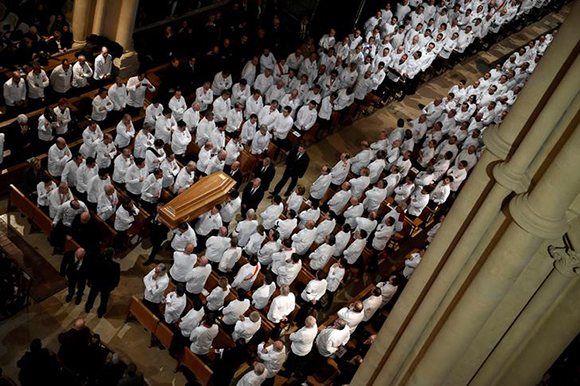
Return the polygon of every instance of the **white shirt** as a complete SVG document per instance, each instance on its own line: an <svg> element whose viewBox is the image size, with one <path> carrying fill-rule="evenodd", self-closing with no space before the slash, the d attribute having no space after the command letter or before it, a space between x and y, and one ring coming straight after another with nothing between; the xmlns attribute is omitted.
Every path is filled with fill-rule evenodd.
<svg viewBox="0 0 580 386"><path fill-rule="evenodd" d="M327 264L330 259L333 255L335 251L335 247L325 243L319 246L315 251L310 254L310 265L311 269L316 270L323 269Z"/></svg>
<svg viewBox="0 0 580 386"><path fill-rule="evenodd" d="M88 85L88 79L93 78L93 71L89 64L85 61L83 65L78 61L72 67L73 76L72 83L72 87L80 88L84 87Z"/></svg>
<svg viewBox="0 0 580 386"><path fill-rule="evenodd" d="M293 231L296 227L298 223L297 219L295 217L294 219L276 220L276 226L278 231L280 235L280 240L283 240L282 241L287 239L291 236Z"/></svg>
<svg viewBox="0 0 580 386"><path fill-rule="evenodd" d="M205 311L203 307L198 311L193 308L192 307L189 311L181 320L179 327L183 336L189 338L193 329L199 326L200 323L205 315Z"/></svg>
<svg viewBox="0 0 580 386"><path fill-rule="evenodd" d="M380 223L377 227L372 243L372 246L375 250L380 251L384 250L391 236L396 232L396 227L394 223L392 226L388 226L384 223Z"/></svg>
<svg viewBox="0 0 580 386"><path fill-rule="evenodd" d="M169 278L167 274L159 276L155 280L153 277L155 273L155 269L153 269L144 277L143 281L145 286L144 299L149 301L153 303L161 303L163 296L164 292L168 286L169 282Z"/></svg>
<svg viewBox="0 0 580 386"><path fill-rule="evenodd" d="M194 268L188 272L185 278L186 280L186 291L190 293L197 294L201 293L203 290L206 282L212 271L212 267L208 264L203 267L199 266Z"/></svg>
<svg viewBox="0 0 580 386"><path fill-rule="evenodd" d="M178 193L179 189L186 189L190 187L193 183L195 175L195 173L193 172L189 172L186 167L183 167L179 172L176 179L173 187L173 191L174 193Z"/></svg>
<svg viewBox="0 0 580 386"><path fill-rule="evenodd" d="M109 219L115 212L119 201L117 195L116 191L114 189L113 194L109 195L104 191L99 195L97 203L97 214L101 219L105 221Z"/></svg>
<svg viewBox="0 0 580 386"><path fill-rule="evenodd" d="M326 357L330 357L337 351L339 347L346 345L350 338L350 330L347 326L341 330L336 329L332 327L328 327L319 333L316 339L316 343L319 352L322 356Z"/></svg>
<svg viewBox="0 0 580 386"><path fill-rule="evenodd" d="M55 142L50 148L48 154L48 171L52 176L57 177L61 176L63 170L68 161L72 158L72 154L68 146L65 146L60 150Z"/></svg>
<svg viewBox="0 0 580 386"><path fill-rule="evenodd" d="M275 281L269 284L263 283L263 285L257 289L252 293L252 304L255 308L259 310L265 308L269 302L271 297L276 290L276 286Z"/></svg>
<svg viewBox="0 0 580 386"><path fill-rule="evenodd" d="M302 262L300 259L297 263L291 262L287 262L282 266L278 270L277 284L280 286L285 284L287 285L291 285L298 275L301 270L302 266Z"/></svg>
<svg viewBox="0 0 580 386"><path fill-rule="evenodd" d="M316 228L310 229L305 228L300 231L292 236L292 248L295 249L296 253L300 255L304 255L308 250L312 244L316 236Z"/></svg>
<svg viewBox="0 0 580 386"><path fill-rule="evenodd" d="M239 196L233 200L228 201L222 205L222 209L220 211L220 215L224 223L230 223L233 219L236 213L240 210L241 206L241 199Z"/></svg>
<svg viewBox="0 0 580 386"><path fill-rule="evenodd" d="M181 232L178 228L174 230L174 236L171 242L171 246L174 250L179 251L183 251L189 242L195 246L197 245L196 235L193 229L188 225L188 229L184 232Z"/></svg>
<svg viewBox="0 0 580 386"><path fill-rule="evenodd" d="M135 130L132 120L127 127L123 121L120 121L116 127L116 135L114 143L118 148L123 148L129 146L132 139L135 135Z"/></svg>
<svg viewBox="0 0 580 386"><path fill-rule="evenodd" d="M112 161L117 153L116 147L112 142L108 143L102 141L97 144L96 149L96 162L99 169L106 169L111 165Z"/></svg>
<svg viewBox="0 0 580 386"><path fill-rule="evenodd" d="M256 220L241 220L237 225L234 233L234 236L238 237L238 245L245 246L248 242L251 236L256 230L258 223Z"/></svg>
<svg viewBox="0 0 580 386"><path fill-rule="evenodd" d="M320 244L324 243L325 237L331 234L336 226L336 220L334 219L324 219L317 227L317 234L315 240L316 244Z"/></svg>
<svg viewBox="0 0 580 386"><path fill-rule="evenodd" d="M350 190L344 191L346 190L340 190L332 196L328 202L329 210L336 214L340 214L351 198L352 194Z"/></svg>
<svg viewBox="0 0 580 386"><path fill-rule="evenodd" d="M44 98L44 90L49 84L49 79L44 70L41 69L37 75L34 71L30 71L27 75L26 78L28 85L28 94L29 98L35 99Z"/></svg>
<svg viewBox="0 0 580 386"><path fill-rule="evenodd" d="M222 224L221 216L217 213L218 214L213 214L211 210L206 212L200 216L198 221L195 226L195 230L196 234L203 236L207 236L212 230L216 230L220 228Z"/></svg>
<svg viewBox="0 0 580 386"><path fill-rule="evenodd" d="M134 216L139 215L139 209L134 205L132 209L130 214L121 204L117 210L115 215L114 228L117 231L125 231L129 229L132 225L134 221Z"/></svg>
<svg viewBox="0 0 580 386"><path fill-rule="evenodd" d="M232 287L237 289L240 288L246 291L250 290L257 277L260 270L260 262L256 266L249 264L251 263L246 263L239 269L236 275L232 284Z"/></svg>
<svg viewBox="0 0 580 386"><path fill-rule="evenodd" d="M120 111L126 107L127 101L127 90L124 84L118 87L116 83L111 86L109 90L108 95L114 105L114 111Z"/></svg>
<svg viewBox="0 0 580 386"><path fill-rule="evenodd" d="M137 108L142 108L144 103L146 92L148 90L152 93L156 91L156 88L151 84L149 80L145 78L140 81L137 75L133 77L129 78L126 88L127 92L127 105Z"/></svg>
<svg viewBox="0 0 580 386"><path fill-rule="evenodd" d="M141 199L146 202L154 204L156 203L161 194L162 188L162 178L157 178L154 174L150 174L143 183L141 191Z"/></svg>
<svg viewBox="0 0 580 386"><path fill-rule="evenodd" d="M183 131L179 129L174 130L172 135L171 144L171 148L176 155L182 155L187 152L187 148L192 139L191 133L185 128Z"/></svg>
<svg viewBox="0 0 580 386"><path fill-rule="evenodd" d="M247 316L243 321L239 320L235 323L235 327L232 334L232 338L235 342L239 339L243 339L247 344L261 327L261 318L258 319L258 321L254 322Z"/></svg>
<svg viewBox="0 0 580 386"><path fill-rule="evenodd" d="M355 331L358 324L363 321L364 315L364 308L362 312L357 312L354 310L352 310L347 307L344 307L337 312L338 317L344 320L350 329L351 335Z"/></svg>
<svg viewBox="0 0 580 386"><path fill-rule="evenodd" d="M264 343L260 343L257 348L258 356L264 363L268 374L267 378L271 378L275 377L283 365L287 357L286 350L285 346L281 351L276 351L272 345L265 347ZM262 352L266 348L266 353Z"/></svg>
<svg viewBox="0 0 580 386"><path fill-rule="evenodd" d="M317 301L321 299L326 292L327 286L327 281L324 279L321 280L313 279L309 281L306 287L301 294L302 299L307 302Z"/></svg>
<svg viewBox="0 0 580 386"><path fill-rule="evenodd" d="M337 263L331 266L328 273L327 278L327 291L334 292L338 289L339 285L345 274L345 268L341 267L340 268Z"/></svg>
<svg viewBox="0 0 580 386"><path fill-rule="evenodd" d="M95 68L94 73L94 79L99 80L103 79L106 75L111 75L112 65L112 56L107 54L106 59L101 53L95 58L94 65Z"/></svg>
<svg viewBox="0 0 580 386"><path fill-rule="evenodd" d="M193 330L190 336L191 343L190 350L194 353L198 355L206 355L210 349L214 339L219 333L219 328L217 324L215 324L210 327L209 328L202 324Z"/></svg>
<svg viewBox="0 0 580 386"><path fill-rule="evenodd" d="M195 264L197 260L197 257L194 253L190 254L180 251L175 251L173 255L173 264L169 272L172 278L176 281L181 282L185 282L188 273L192 271Z"/></svg>
<svg viewBox="0 0 580 386"><path fill-rule="evenodd" d="M227 306L222 309L223 316L222 320L225 324L230 325L235 324L239 320L239 316L244 314L248 310L250 306L250 300L245 298L242 302L237 299L233 299Z"/></svg>
<svg viewBox="0 0 580 386"><path fill-rule="evenodd" d="M97 121L102 121L106 119L108 112L114 110L114 105L112 101L108 95L103 99L100 95L96 95L92 102L92 111L91 118Z"/></svg>
<svg viewBox="0 0 580 386"><path fill-rule="evenodd" d="M270 127L275 128L274 136L280 139L285 139L292 128L293 122L291 115L285 116L282 114L278 114L275 120Z"/></svg>
<svg viewBox="0 0 580 386"><path fill-rule="evenodd" d="M361 255L365 247L366 243L366 239L358 239L358 238L353 241L343 253L345 258L350 265L354 264L358 259Z"/></svg>
<svg viewBox="0 0 580 386"><path fill-rule="evenodd" d="M77 215L88 210L85 204L81 201L79 201L79 208L77 209L72 208L69 200L61 205L57 209L56 216L54 217L53 224L57 225L60 220L66 226L70 227Z"/></svg>
<svg viewBox="0 0 580 386"><path fill-rule="evenodd" d="M167 295L165 302L165 311L164 316L165 322L170 324L178 321L186 306L186 301L187 297L184 295L178 296L176 292L172 292Z"/></svg>
<svg viewBox="0 0 580 386"><path fill-rule="evenodd" d="M206 110L213 101L213 92L210 88L206 91L203 87L199 87L196 91L196 102L200 103L202 111Z"/></svg>
<svg viewBox="0 0 580 386"><path fill-rule="evenodd" d="M262 220L262 224L266 230L272 229L275 225L276 220L278 220L284 209L284 207L282 203L278 204L273 204L267 207L265 211L260 214Z"/></svg>
<svg viewBox="0 0 580 386"><path fill-rule="evenodd" d="M63 110L57 105L53 110L57 118L55 129L56 134L61 135L67 133L68 129L68 125L71 121L70 109L67 107Z"/></svg>
<svg viewBox="0 0 580 386"><path fill-rule="evenodd" d="M304 326L294 333L290 334L289 338L291 342L291 349L294 354L301 357L305 356L309 354L313 346L315 340L318 333L318 327L315 323L315 325L311 327Z"/></svg>
<svg viewBox="0 0 580 386"><path fill-rule="evenodd" d="M96 148L97 146L103 138L103 134L99 126L97 125L94 131L90 129L90 125L82 132L83 143L80 147L79 151L84 158L93 157L93 159L96 155Z"/></svg>
<svg viewBox="0 0 580 386"><path fill-rule="evenodd" d="M273 299L271 304L267 315L268 319L274 323L280 323L283 317L290 315L295 308L295 295L291 292L286 296L280 295Z"/></svg>
<svg viewBox="0 0 580 386"><path fill-rule="evenodd" d="M59 93L64 93L71 89L71 85L73 73L71 66L66 70L64 69L62 63L53 69L50 76L50 82L54 90Z"/></svg>
<svg viewBox="0 0 580 386"><path fill-rule="evenodd" d="M215 287L207 297L207 302L206 307L211 311L217 311L223 306L225 298L229 295L231 288L228 284L226 290L224 290L219 286Z"/></svg>
<svg viewBox="0 0 580 386"><path fill-rule="evenodd" d="M323 198L331 184L332 180L332 173L323 174L318 177L315 182L311 185L310 190L310 197L319 200Z"/></svg>
<svg viewBox="0 0 580 386"><path fill-rule="evenodd" d="M222 256L218 265L218 269L222 272L227 272L231 270L235 265L241 256L243 250L239 247L234 248L230 248L224 252Z"/></svg>

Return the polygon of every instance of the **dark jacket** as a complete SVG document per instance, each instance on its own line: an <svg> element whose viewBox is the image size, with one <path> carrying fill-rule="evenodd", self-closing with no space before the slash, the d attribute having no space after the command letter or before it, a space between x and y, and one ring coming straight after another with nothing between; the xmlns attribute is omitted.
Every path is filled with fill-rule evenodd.
<svg viewBox="0 0 580 386"><path fill-rule="evenodd" d="M60 270L60 274L69 278L70 279L79 279L81 280L86 279L91 269L91 263L87 253L83 259L80 267L77 271L75 264L76 259L75 256L75 250L70 250L65 253L61 262Z"/></svg>
<svg viewBox="0 0 580 386"><path fill-rule="evenodd" d="M286 167L286 171L301 178L303 177L309 165L309 157L307 153L305 153L298 159L298 149L294 149L289 152L286 158L285 163Z"/></svg>
<svg viewBox="0 0 580 386"><path fill-rule="evenodd" d="M276 171L274 166L271 164L267 167L264 173L262 172L263 164L259 164L254 170L254 178L261 178L261 186L263 187L264 191L268 191L271 183L275 176Z"/></svg>
<svg viewBox="0 0 580 386"><path fill-rule="evenodd" d="M96 220L92 218L84 225L80 220L80 214L78 214L74 220L71 227L72 231L72 237L79 245L87 250L94 250L98 251L100 248L101 236L101 232L99 227L96 222ZM113 240L103 240L107 243Z"/></svg>
<svg viewBox="0 0 580 386"><path fill-rule="evenodd" d="M235 190L238 190L240 187L243 181L244 176L243 175L240 169L238 168L235 173L234 172L232 176L232 170L228 173L232 179L233 178L236 182L236 184L234 187Z"/></svg>
<svg viewBox="0 0 580 386"><path fill-rule="evenodd" d="M58 337L59 342L61 345L58 354L59 357L65 366L76 372L82 370L83 364L86 359L85 357L91 337L91 333L88 327L84 327L83 329L79 330L74 329L74 328L62 333Z"/></svg>
<svg viewBox="0 0 580 386"><path fill-rule="evenodd" d="M264 194L264 191L261 186L257 188L253 195L251 192L253 185L250 181L246 186L243 191L242 198L242 205L246 205L245 210L250 209L256 209L263 198Z"/></svg>
<svg viewBox="0 0 580 386"><path fill-rule="evenodd" d="M112 260L101 257L91 270L91 276L89 281L91 285L104 292L111 292L119 285L120 279L120 265Z"/></svg>

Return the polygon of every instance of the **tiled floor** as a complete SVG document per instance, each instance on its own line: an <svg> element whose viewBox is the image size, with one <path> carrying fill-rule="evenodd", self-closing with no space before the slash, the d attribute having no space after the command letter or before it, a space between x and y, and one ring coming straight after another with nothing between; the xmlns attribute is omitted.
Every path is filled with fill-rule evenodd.
<svg viewBox="0 0 580 386"><path fill-rule="evenodd" d="M135 363L153 385L183 385L186 381L181 373L173 374L175 362L167 353L156 348L147 349L148 333L136 322L124 323L130 295L142 293L142 277L151 268L143 268L143 255L147 254L149 247L146 243L139 245L120 261L122 268L121 284L112 294L109 304L109 310L104 319L98 319L95 313L86 316L82 307L65 302L66 289L40 303L33 304L12 318L0 324L0 365L6 374L16 379L18 374L16 362L23 354L32 339L37 337L42 339L44 344L55 351L58 350L57 335L69 327L77 317L86 317L89 328L101 335L102 340ZM354 154L359 150L357 144L364 139L374 140L381 130L390 130L395 124L397 118L415 118L419 112L419 104L428 104L434 97L442 96L460 79L465 78L471 83L489 69L491 63L500 58L561 22L568 10L566 6L559 15L550 15L540 22L528 27L463 63L450 71L420 87L415 95L405 98L402 102L392 104L366 118L355 121L353 125L345 128L309 148L311 163L308 171L300 183L308 186L318 177L320 167L326 164L333 165L341 152L347 151ZM49 263L58 270L60 256L55 257L50 255L51 250L44 235L38 233L30 235L26 220L14 213L10 213L12 224ZM337 297L336 302L344 302L351 296L345 294ZM5 199L0 202L0 213L6 213L6 203ZM284 171L279 166L274 184ZM360 285L346 288L351 294ZM268 200L264 200L258 213L267 205ZM6 214L0 217L6 222ZM170 261L170 255L162 258Z"/></svg>

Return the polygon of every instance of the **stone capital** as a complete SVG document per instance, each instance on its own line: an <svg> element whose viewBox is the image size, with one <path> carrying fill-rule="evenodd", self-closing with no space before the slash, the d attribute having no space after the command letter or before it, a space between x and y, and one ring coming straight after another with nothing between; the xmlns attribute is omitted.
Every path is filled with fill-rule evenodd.
<svg viewBox="0 0 580 386"><path fill-rule="evenodd" d="M521 174L515 173L511 167L510 168L509 162L501 162L494 166L492 172L493 176L497 183L509 190L518 193L522 193L526 191L524 184L526 183L525 174Z"/></svg>
<svg viewBox="0 0 580 386"><path fill-rule="evenodd" d="M509 211L515 223L521 228L528 233L544 239L552 239L561 237L566 230L568 225L566 221L565 217L555 218L549 218L540 214L530 205L527 193L515 196L509 203Z"/></svg>
<svg viewBox="0 0 580 386"><path fill-rule="evenodd" d="M580 276L580 253L567 246L563 247L557 247L551 244L548 248L548 252L554 260L554 268L564 276L573 278Z"/></svg>

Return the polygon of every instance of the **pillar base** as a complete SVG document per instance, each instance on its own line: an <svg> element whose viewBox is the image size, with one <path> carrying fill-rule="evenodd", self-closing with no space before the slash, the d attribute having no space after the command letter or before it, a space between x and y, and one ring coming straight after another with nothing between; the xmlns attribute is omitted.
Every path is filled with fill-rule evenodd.
<svg viewBox="0 0 580 386"><path fill-rule="evenodd" d="M114 60L114 66L119 69L118 76L124 79L137 74L140 64L138 59L138 55L134 50L124 52L122 56Z"/></svg>
<svg viewBox="0 0 580 386"><path fill-rule="evenodd" d="M499 125L495 125L485 130L483 136L483 140L487 151L489 151L500 160L505 160L509 154L513 144L507 141L501 136L500 129Z"/></svg>

